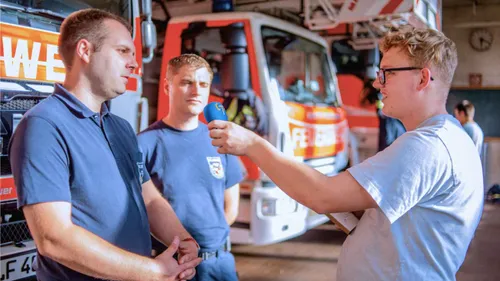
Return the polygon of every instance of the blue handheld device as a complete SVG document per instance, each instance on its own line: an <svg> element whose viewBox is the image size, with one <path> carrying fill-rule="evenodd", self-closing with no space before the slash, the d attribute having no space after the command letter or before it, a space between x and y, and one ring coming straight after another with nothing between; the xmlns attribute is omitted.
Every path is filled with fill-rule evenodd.
<svg viewBox="0 0 500 281"><path fill-rule="evenodd" d="M227 121L228 119L224 108L222 104L218 102L210 102L204 109L204 116L207 122L209 123L214 120L220 120Z"/></svg>

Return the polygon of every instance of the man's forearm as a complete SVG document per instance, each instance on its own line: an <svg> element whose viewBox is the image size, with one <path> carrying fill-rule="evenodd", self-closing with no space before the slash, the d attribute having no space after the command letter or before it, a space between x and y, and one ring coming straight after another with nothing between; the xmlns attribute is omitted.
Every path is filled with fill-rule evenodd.
<svg viewBox="0 0 500 281"><path fill-rule="evenodd" d="M177 236L182 240L186 238L191 236L185 229L182 225L169 203L163 197L159 197L155 199L147 205L147 210L151 231L156 238L166 245L170 244L174 237Z"/></svg>
<svg viewBox="0 0 500 281"><path fill-rule="evenodd" d="M228 225L232 225L235 221L238 215L239 210L240 194L240 187L239 183L227 188L224 192L224 214L226 221Z"/></svg>
<svg viewBox="0 0 500 281"><path fill-rule="evenodd" d="M43 240L43 245L37 245L41 254L50 258L78 272L101 279L134 281L139 280L157 280L160 270L159 265L152 259L128 252L111 244L90 232L78 226L72 226L60 231L57 238L48 238Z"/></svg>
<svg viewBox="0 0 500 281"><path fill-rule="evenodd" d="M317 197L324 193L324 188L327 184L328 177L308 166L303 163L298 162L292 159L287 158L273 147L272 145L262 138L257 138L256 142L249 150L247 155L266 175L270 177L273 182L281 189L291 197L300 203L310 208L315 209L315 204L317 201Z"/></svg>
<svg viewBox="0 0 500 281"><path fill-rule="evenodd" d="M226 221L229 224L227 225L232 225L235 221L237 217L237 213L231 209L227 210L225 210L224 214Z"/></svg>
<svg viewBox="0 0 500 281"><path fill-rule="evenodd" d="M247 154L251 160L265 172L277 186L295 200L319 213L349 212L373 208L378 206L369 193L353 178L349 172L343 172L337 175L330 177L324 175L303 163L287 158L274 148L270 143L261 138L257 138L252 146L249 147Z"/></svg>

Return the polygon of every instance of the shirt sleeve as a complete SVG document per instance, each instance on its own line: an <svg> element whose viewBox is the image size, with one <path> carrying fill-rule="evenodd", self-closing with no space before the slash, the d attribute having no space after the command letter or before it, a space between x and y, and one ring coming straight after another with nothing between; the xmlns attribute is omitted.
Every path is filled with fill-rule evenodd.
<svg viewBox="0 0 500 281"><path fill-rule="evenodd" d="M144 183L150 180L150 175L147 168L145 166L145 162L143 162L144 157L143 156L141 160L142 166L141 170L142 176L142 183Z"/></svg>
<svg viewBox="0 0 500 281"><path fill-rule="evenodd" d="M227 159L226 172L226 180L225 184L227 189L237 184L243 180L243 175L241 167L239 160L236 156L226 154Z"/></svg>
<svg viewBox="0 0 500 281"><path fill-rule="evenodd" d="M153 150L151 147L151 131L147 132L143 132L139 133L137 138L140 151L142 156L142 160L150 178L153 168L153 164L154 164L152 159L153 155Z"/></svg>
<svg viewBox="0 0 500 281"><path fill-rule="evenodd" d="M411 132L403 135L387 148L361 163L348 169L348 171L363 188L371 195L390 222L394 222L422 200L430 191L436 187L441 177L445 172L449 157L445 146L437 136L420 132Z"/></svg>
<svg viewBox="0 0 500 281"><path fill-rule="evenodd" d="M476 139L477 141L477 137L473 127L470 125L467 125L463 126L463 128L465 131L475 143Z"/></svg>
<svg viewBox="0 0 500 281"><path fill-rule="evenodd" d="M60 201L71 202L71 196L69 184L70 175L69 170L69 159L65 142L62 136L54 125L48 121L40 117L29 116L22 120L18 126L12 139L9 148L9 157L11 165L18 196L18 208L22 208L23 206L38 203Z"/></svg>
<svg viewBox="0 0 500 281"><path fill-rule="evenodd" d="M133 136L134 136L136 140L136 144L138 152L138 155L135 161L136 161L138 166L141 180L141 184L143 184L151 179L150 176L149 172L146 165L147 154L148 152L144 145L141 143L141 139L140 135L135 135L130 127Z"/></svg>

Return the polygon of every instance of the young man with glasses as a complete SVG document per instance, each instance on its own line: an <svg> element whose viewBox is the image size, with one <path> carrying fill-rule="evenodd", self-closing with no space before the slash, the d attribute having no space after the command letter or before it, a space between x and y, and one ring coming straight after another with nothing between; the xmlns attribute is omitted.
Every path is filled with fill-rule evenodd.
<svg viewBox="0 0 500 281"><path fill-rule="evenodd" d="M442 33L431 29L416 29L406 26L385 36L381 41L382 59L379 73L374 85L383 94L384 114L401 120L407 131L390 146L376 155L336 176L328 177L306 165L286 158L270 144L253 133L229 122L213 121L209 125L213 145L219 147L219 152L247 156L286 193L297 201L319 213L327 213L366 210L356 228L347 238L338 263L337 280L455 280L456 273L463 262L468 247L479 222L483 205L481 164L475 147L457 120L447 113L445 105L457 62L456 45Z"/></svg>

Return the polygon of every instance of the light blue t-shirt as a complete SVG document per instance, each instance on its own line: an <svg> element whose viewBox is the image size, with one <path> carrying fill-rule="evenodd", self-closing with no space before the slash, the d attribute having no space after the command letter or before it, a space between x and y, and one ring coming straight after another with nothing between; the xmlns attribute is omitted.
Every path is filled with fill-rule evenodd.
<svg viewBox="0 0 500 281"><path fill-rule="evenodd" d="M484 138L483 132L477 123L473 122L468 122L463 125L464 129L473 141L480 155L481 155L483 142Z"/></svg>
<svg viewBox="0 0 500 281"><path fill-rule="evenodd" d="M183 131L170 127L160 119L138 135L139 144L143 152L145 166L154 184L169 202L180 221L201 247L201 251L214 251L220 249L224 244L229 235L230 229L226 221L224 213L224 194L225 190L237 184L244 178L237 156L217 153L217 148L212 145L207 126L200 122L198 128L187 131Z"/></svg>
<svg viewBox="0 0 500 281"><path fill-rule="evenodd" d="M457 120L449 115L439 115L426 120L416 129L402 135L392 145L348 171L373 198L380 208L368 209L362 217L355 230L347 239L343 247L338 266L337 280L455 280L455 275L464 260L466 252L479 222L483 206L483 180L480 160L476 148Z"/></svg>

